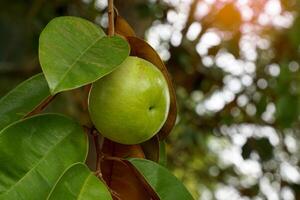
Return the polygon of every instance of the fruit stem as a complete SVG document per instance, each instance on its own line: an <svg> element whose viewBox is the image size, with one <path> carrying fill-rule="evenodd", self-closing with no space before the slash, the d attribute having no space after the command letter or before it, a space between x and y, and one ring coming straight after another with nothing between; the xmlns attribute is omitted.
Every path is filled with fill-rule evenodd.
<svg viewBox="0 0 300 200"><path fill-rule="evenodd" d="M113 36L114 34L114 5L113 0L108 0L108 18L109 22L108 27L108 34L109 36Z"/></svg>

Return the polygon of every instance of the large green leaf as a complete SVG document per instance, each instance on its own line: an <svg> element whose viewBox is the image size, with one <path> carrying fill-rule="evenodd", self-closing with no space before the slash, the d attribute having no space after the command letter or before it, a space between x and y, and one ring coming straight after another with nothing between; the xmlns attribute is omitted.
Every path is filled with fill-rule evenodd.
<svg viewBox="0 0 300 200"><path fill-rule="evenodd" d="M76 17L66 16L68 17L59 17L51 20L41 34L39 42L39 57L42 68L48 82L50 89L53 94L58 92L76 88L95 81L98 79L111 72L118 66L128 57L130 49L128 44L125 40L118 36L110 37L106 37L104 32L98 27L89 21Z"/></svg>
<svg viewBox="0 0 300 200"><path fill-rule="evenodd" d="M0 99L0 130L12 123L22 118L31 111L45 99L50 95L49 89L46 80L42 74L38 74L25 81L19 85L14 89L7 94L7 95Z"/></svg>
<svg viewBox="0 0 300 200"><path fill-rule="evenodd" d="M53 186L64 171L73 163L82 162L86 159L87 149L87 138L81 126L70 119L60 115L50 114L45 115L39 115L19 121L7 127L0 132L0 200L15 200L19 199L30 200L37 200L46 199Z"/></svg>
<svg viewBox="0 0 300 200"><path fill-rule="evenodd" d="M129 160L129 161L138 171L145 179L155 191L160 198L162 200L193 200L193 197L191 195L181 182L174 176L165 168L158 164L149 160L134 158L130 159Z"/></svg>
<svg viewBox="0 0 300 200"><path fill-rule="evenodd" d="M104 184L104 183L99 180L85 165L81 163L77 163L68 169L59 180L49 196L47 200L112 200L110 193Z"/></svg>

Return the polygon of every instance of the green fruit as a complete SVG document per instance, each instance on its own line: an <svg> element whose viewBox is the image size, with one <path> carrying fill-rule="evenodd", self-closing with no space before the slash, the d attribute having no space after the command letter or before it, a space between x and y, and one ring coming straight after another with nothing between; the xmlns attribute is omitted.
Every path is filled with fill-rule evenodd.
<svg viewBox="0 0 300 200"><path fill-rule="evenodd" d="M162 73L151 63L141 58L129 56L114 72L93 83L89 97L89 110L91 119L98 131L105 137L113 141L124 144L135 144L143 142L149 139L157 133L161 128L166 120L168 114L170 103L170 97L167 83Z"/></svg>

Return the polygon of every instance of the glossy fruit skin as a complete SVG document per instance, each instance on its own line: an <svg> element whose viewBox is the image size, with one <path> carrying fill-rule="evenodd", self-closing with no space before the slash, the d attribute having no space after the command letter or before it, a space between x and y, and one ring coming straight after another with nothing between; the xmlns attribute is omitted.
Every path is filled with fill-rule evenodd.
<svg viewBox="0 0 300 200"><path fill-rule="evenodd" d="M145 141L151 138L161 129L167 118L170 105L170 97L167 83L163 75L152 63L140 58L130 56L113 72L92 84L92 87L89 96L89 111L91 119L98 131L105 137L113 141L123 144L137 144Z"/></svg>

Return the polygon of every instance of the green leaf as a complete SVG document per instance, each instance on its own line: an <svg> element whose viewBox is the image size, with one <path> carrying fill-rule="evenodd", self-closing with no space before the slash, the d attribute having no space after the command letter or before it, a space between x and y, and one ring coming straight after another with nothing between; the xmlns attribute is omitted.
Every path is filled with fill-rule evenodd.
<svg viewBox="0 0 300 200"><path fill-rule="evenodd" d="M130 161L129 162L137 169L140 174L142 174L145 179L155 191L157 193L161 200L193 200L193 197L191 195L181 182L165 168L158 164L149 160L133 158L128 160Z"/></svg>
<svg viewBox="0 0 300 200"><path fill-rule="evenodd" d="M106 37L104 32L98 27L87 20L76 17L66 16L68 17L58 17L49 22L41 34L39 41L39 57L42 68L49 85L52 94L62 91L73 89L93 82L111 72L118 66L128 57L130 49L128 44L125 40L118 36Z"/></svg>
<svg viewBox="0 0 300 200"><path fill-rule="evenodd" d="M25 81L19 85L14 89L7 94L7 95L0 99L0 130L12 123L22 118L26 115L31 111L45 99L50 95L49 89L46 80L42 74L38 74Z"/></svg>
<svg viewBox="0 0 300 200"><path fill-rule="evenodd" d="M63 175L59 180L54 188L50 194L47 200L105 200L112 200L110 193L104 184L104 183L99 180L88 168L88 167L81 163L77 163L70 167Z"/></svg>
<svg viewBox="0 0 300 200"><path fill-rule="evenodd" d="M19 121L7 127L0 132L0 200L18 200L16 199L37 200L46 199L51 189L61 175L68 167L74 163L85 161L88 147L86 136L81 126L70 119L60 115L52 114L39 115Z"/></svg>

